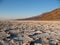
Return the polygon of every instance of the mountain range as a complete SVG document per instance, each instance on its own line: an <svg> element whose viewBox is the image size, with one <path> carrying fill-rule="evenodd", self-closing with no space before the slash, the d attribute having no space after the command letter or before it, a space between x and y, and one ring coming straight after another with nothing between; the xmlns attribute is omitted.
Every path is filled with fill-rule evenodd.
<svg viewBox="0 0 60 45"><path fill-rule="evenodd" d="M60 8L56 8L58 9L55 9L49 12L41 14L41 15L36 16L23 19L16 19L19 20L45 20L43 21L48 20L60 20Z"/></svg>

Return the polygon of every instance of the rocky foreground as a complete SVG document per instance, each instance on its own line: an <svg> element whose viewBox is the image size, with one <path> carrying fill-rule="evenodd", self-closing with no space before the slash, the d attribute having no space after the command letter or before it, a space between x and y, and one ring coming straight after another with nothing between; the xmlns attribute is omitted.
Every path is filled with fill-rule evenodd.
<svg viewBox="0 0 60 45"><path fill-rule="evenodd" d="M0 45L40 45L38 44L43 45L60 45L60 21L46 21L48 22L44 21L36 21L38 22L30 21L25 21L27 22L21 21L0 21Z"/></svg>

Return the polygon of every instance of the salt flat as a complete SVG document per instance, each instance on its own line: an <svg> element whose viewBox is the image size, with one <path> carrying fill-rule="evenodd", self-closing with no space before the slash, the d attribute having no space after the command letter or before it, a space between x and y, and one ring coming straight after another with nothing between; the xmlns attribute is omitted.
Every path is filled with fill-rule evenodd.
<svg viewBox="0 0 60 45"><path fill-rule="evenodd" d="M55 44L57 43L57 45L60 41L60 21L1 21L0 24L0 36L1 40L0 38L1 41L0 42L4 45L8 44L9 45L11 44L16 45L21 45L19 44L23 45L24 44L24 45L32 43L31 42L37 41L35 40L40 40L44 42L41 44L46 44L47 43L52 44L50 43ZM24 43L22 43L23 41ZM3 41L3 42L2 43L2 41ZM31 43L29 43L29 42L30 42Z"/></svg>
<svg viewBox="0 0 60 45"><path fill-rule="evenodd" d="M17 23L24 22L29 22L40 23L40 22L43 23L60 23L60 21L31 21L27 20L29 21L12 21L15 22L19 22Z"/></svg>

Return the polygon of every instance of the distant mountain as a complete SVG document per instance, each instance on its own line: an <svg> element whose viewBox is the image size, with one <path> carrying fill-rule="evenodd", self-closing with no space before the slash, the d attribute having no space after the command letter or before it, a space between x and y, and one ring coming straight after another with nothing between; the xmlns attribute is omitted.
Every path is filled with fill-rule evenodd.
<svg viewBox="0 0 60 45"><path fill-rule="evenodd" d="M58 8L50 12L44 13L40 15L33 17L22 19L16 19L19 20L60 20L60 8Z"/></svg>

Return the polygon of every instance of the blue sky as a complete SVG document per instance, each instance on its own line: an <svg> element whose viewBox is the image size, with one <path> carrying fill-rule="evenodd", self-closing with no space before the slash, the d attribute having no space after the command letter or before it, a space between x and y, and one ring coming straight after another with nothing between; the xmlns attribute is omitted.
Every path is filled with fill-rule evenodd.
<svg viewBox="0 0 60 45"><path fill-rule="evenodd" d="M25 18L35 16L43 13L48 12L57 8L59 8L60 4L59 5L60 1L60 0L0 0L0 18L12 19L19 18Z"/></svg>

